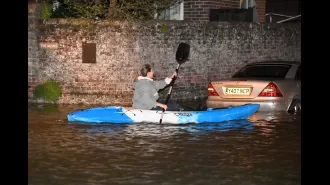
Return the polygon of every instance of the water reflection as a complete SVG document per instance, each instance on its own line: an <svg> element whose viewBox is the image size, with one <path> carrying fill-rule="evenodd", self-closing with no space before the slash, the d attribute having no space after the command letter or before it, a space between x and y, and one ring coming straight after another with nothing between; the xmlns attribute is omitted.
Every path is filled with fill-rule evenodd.
<svg viewBox="0 0 330 185"><path fill-rule="evenodd" d="M257 122L261 121L274 123L283 121L288 122L297 122L299 123L301 116L298 114L296 114L288 113L284 111L281 111L277 112L258 112L252 115L249 119L249 120L253 122Z"/></svg>
<svg viewBox="0 0 330 185"><path fill-rule="evenodd" d="M254 127L254 123L248 120L244 119L242 120L236 120L218 123L213 123L199 124L191 125L185 128L184 129L190 132L199 133L216 132L226 132L236 130L236 131L240 131L246 133L250 132Z"/></svg>
<svg viewBox="0 0 330 185"><path fill-rule="evenodd" d="M90 124L92 125L84 124L86 125L78 124L70 124L71 129L79 129L81 133L85 133L88 135L101 135L106 134L115 135L124 134L128 136L152 136L164 138L174 135L189 133L200 134L205 134L209 132L217 132L240 131L246 133L250 132L254 127L254 123L248 120L245 119L241 120L237 120L218 123L189 124L176 125L168 124L143 123L131 124Z"/></svg>

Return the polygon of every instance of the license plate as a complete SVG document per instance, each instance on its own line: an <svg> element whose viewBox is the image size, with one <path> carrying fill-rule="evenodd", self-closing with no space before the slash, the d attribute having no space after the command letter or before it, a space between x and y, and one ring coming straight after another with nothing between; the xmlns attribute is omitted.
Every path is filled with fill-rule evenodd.
<svg viewBox="0 0 330 185"><path fill-rule="evenodd" d="M228 95L249 95L250 93L250 88L226 88L225 94L226 93Z"/></svg>

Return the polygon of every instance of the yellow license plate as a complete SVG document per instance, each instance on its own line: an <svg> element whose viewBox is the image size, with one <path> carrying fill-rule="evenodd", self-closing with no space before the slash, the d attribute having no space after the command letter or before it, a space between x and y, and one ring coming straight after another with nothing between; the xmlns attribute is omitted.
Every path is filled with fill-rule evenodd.
<svg viewBox="0 0 330 185"><path fill-rule="evenodd" d="M249 95L250 93L250 88L226 88L225 94L226 93L228 95Z"/></svg>

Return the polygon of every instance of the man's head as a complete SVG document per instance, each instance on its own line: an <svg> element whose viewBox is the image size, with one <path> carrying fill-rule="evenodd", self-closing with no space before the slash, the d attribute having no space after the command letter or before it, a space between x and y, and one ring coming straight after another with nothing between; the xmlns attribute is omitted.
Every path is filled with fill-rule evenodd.
<svg viewBox="0 0 330 185"><path fill-rule="evenodd" d="M149 77L149 78L153 79L153 71L150 64L146 64L144 65L143 66L141 70L140 69L141 76L145 77Z"/></svg>

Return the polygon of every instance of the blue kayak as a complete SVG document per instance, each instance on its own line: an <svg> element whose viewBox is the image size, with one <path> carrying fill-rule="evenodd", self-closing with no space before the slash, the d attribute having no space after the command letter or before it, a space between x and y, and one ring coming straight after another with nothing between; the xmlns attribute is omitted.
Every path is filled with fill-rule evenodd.
<svg viewBox="0 0 330 185"><path fill-rule="evenodd" d="M112 106L106 106L104 107L98 107L81 110L73 112L67 115L69 123L143 123L159 123L161 116L163 112L158 110L149 110L135 109L130 107ZM221 122L233 120L246 119L256 112L260 106L259 104L245 104L247 105L236 106L224 108L214 109L210 108L204 111L165 111L163 116L162 123L178 124L195 123L204 123Z"/></svg>

